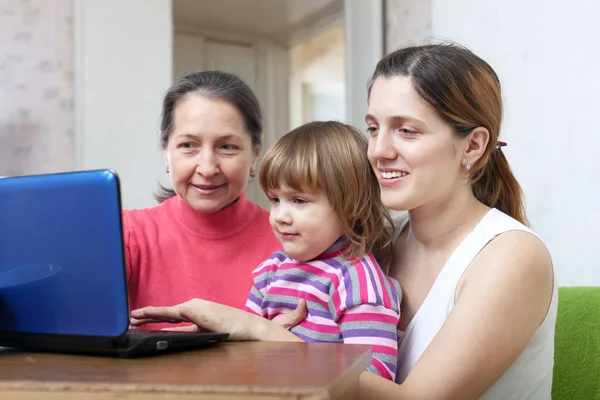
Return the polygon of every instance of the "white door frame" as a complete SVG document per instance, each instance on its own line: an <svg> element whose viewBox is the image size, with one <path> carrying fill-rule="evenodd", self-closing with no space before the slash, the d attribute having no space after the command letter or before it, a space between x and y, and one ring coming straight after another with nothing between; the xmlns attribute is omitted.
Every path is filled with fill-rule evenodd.
<svg viewBox="0 0 600 400"><path fill-rule="evenodd" d="M347 123L361 129L365 124L364 119L367 109L367 83L374 70L377 63L384 55L384 0L344 0L346 43L346 115Z"/></svg>

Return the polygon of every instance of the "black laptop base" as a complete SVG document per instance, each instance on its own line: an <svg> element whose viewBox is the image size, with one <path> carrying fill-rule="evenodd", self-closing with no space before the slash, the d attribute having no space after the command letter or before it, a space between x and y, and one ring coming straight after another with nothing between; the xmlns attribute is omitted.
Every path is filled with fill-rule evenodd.
<svg viewBox="0 0 600 400"><path fill-rule="evenodd" d="M130 330L119 338L112 338L92 336L15 333L0 332L0 346L16 348L29 351L89 355L107 356L129 358L143 357L166 353L191 350L210 346L225 341L229 334L200 332L181 332Z"/></svg>

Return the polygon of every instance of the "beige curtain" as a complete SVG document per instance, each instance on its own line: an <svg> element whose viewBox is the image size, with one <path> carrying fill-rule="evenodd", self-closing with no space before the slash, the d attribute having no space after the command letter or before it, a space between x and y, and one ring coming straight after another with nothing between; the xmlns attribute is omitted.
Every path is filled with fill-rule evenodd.
<svg viewBox="0 0 600 400"><path fill-rule="evenodd" d="M73 112L74 96L73 61L74 36L73 31L73 0L32 0L26 1L0 0L0 176L62 171L72 169L75 163L74 144L74 116Z"/></svg>

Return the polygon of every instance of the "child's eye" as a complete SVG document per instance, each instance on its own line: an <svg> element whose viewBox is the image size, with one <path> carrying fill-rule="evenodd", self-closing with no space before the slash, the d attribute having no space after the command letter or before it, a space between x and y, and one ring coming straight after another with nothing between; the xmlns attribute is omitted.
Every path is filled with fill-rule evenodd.
<svg viewBox="0 0 600 400"><path fill-rule="evenodd" d="M303 204L307 203L307 200L300 198L296 198L293 200L294 204Z"/></svg>
<svg viewBox="0 0 600 400"><path fill-rule="evenodd" d="M269 201L274 204L278 204L279 202L279 201L278 197L271 197L270 196Z"/></svg>

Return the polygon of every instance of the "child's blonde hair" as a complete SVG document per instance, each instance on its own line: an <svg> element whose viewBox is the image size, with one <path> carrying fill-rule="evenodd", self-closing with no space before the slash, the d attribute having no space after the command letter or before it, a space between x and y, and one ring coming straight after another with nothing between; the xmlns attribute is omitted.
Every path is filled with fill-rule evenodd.
<svg viewBox="0 0 600 400"><path fill-rule="evenodd" d="M346 257L360 257L372 250L382 268L387 271L391 256L391 233L383 226L386 220L391 223L389 215L382 203L379 183L367 157L368 140L364 134L355 128L345 124L331 121L323 122L318 121L305 124L289 132L276 141L267 151L262 161L259 176L259 182L264 193L284 187L301 192L312 193L322 191L326 196L341 222L343 233L350 243Z"/></svg>

